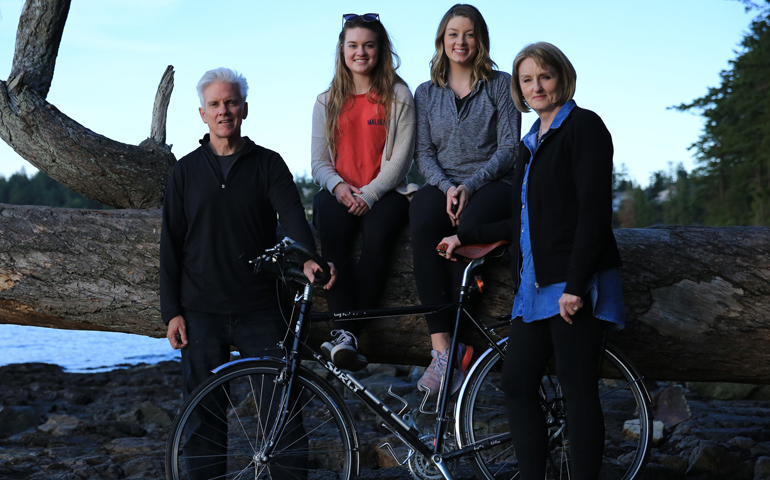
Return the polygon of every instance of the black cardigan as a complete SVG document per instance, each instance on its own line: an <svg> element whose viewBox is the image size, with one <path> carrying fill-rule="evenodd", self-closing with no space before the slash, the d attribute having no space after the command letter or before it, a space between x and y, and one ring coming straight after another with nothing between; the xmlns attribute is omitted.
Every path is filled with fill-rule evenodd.
<svg viewBox="0 0 770 480"><path fill-rule="evenodd" d="M549 130L542 140L529 174L528 205L531 242L537 282L542 286L566 281L565 293L582 296L587 281L594 273L622 265L612 228L612 165L613 149L611 135L598 115L593 112L576 106L558 128ZM530 159L530 152L522 140L515 171L511 219L466 230L460 229L457 236L463 244L489 242L503 239L513 242L510 248L512 255L511 275L518 290L521 255L519 243L521 200L521 189L526 166Z"/></svg>
<svg viewBox="0 0 770 480"><path fill-rule="evenodd" d="M314 241L292 175L280 155L255 144L245 136L246 143L225 180L220 165L209 148L207 134L199 148L181 159L174 167L165 192L160 247L160 280L161 318L166 323L185 309L212 313L231 314L245 313L277 305L275 281L254 275L244 260L255 258L276 243L277 213L288 235L315 250Z"/></svg>

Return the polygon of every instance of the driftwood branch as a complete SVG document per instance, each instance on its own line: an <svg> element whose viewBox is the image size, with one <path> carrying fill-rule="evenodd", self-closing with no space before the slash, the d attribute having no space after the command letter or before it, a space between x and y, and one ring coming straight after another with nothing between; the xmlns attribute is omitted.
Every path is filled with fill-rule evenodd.
<svg viewBox="0 0 770 480"><path fill-rule="evenodd" d="M4 82L0 82L0 137L25 159L51 177L73 190L99 202L119 208L158 208L162 203L162 194L170 171L176 161L174 156L165 146L132 146L115 141L91 131L70 118L48 103L30 88L23 88L20 94L14 96L7 90Z"/></svg>
<svg viewBox="0 0 770 480"><path fill-rule="evenodd" d="M161 145L165 144L166 138L166 124L167 112L174 85L174 71L173 66L169 65L164 73L157 91L153 109L150 138Z"/></svg>
<svg viewBox="0 0 770 480"><path fill-rule="evenodd" d="M626 329L610 338L629 355L647 378L660 379L770 383L770 318L765 314L770 308L770 229L761 227L732 227L718 228L672 227L666 228L619 230L615 232L624 261L622 275L628 320ZM110 330L163 337L166 331L159 318L158 275L159 211L92 211L0 205L0 322L66 328ZM360 339L363 350L372 361L421 365L429 360L429 341L422 317L373 320ZM384 298L384 306L418 304L412 273L412 254L406 231L397 243ZM506 263L497 261L484 274L487 287L477 313L487 319L510 311L513 293ZM327 338L329 325L314 325L311 340L317 344ZM315 309L326 309L322 294L317 294Z"/></svg>
<svg viewBox="0 0 770 480"><path fill-rule="evenodd" d="M9 79L18 78L24 76L23 82L45 99L50 88L62 35L70 7L70 0L30 0L25 3L21 13L17 35L13 63Z"/></svg>
<svg viewBox="0 0 770 480"><path fill-rule="evenodd" d="M153 116L152 137L138 146L127 145L97 134L76 122L45 101L51 82L60 41L70 4L69 0L27 0L20 19L13 67L8 82L0 82L0 137L20 155L36 167L64 185L92 199L117 208L158 208L162 203L162 196L168 176L176 160L165 143L165 125L166 111L173 84L173 68L167 69L157 95Z"/></svg>

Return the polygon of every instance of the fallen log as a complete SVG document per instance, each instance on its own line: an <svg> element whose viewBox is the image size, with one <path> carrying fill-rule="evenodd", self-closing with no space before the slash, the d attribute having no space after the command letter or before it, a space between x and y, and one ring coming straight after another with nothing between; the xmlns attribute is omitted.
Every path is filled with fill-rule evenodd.
<svg viewBox="0 0 770 480"><path fill-rule="evenodd" d="M765 313L770 305L770 229L762 227L663 227L615 230L624 263L622 275L628 320L626 330L611 335L610 340L627 353L647 378L664 380L723 381L770 384L770 319ZM160 211L136 210L98 211L0 205L0 322L56 328L105 330L164 337L165 329L159 318L158 277ZM361 346L371 361L408 364L426 364L430 357L427 330L421 317L373 320L361 337ZM396 247L383 304L389 306L418 304L412 273L412 255L407 232L403 233ZM512 290L506 260L491 262L485 273L486 292L479 306L480 317L488 319L508 312L512 303ZM329 325L319 324L313 327L311 341L317 343L327 338ZM324 294L318 293L315 309L325 310Z"/></svg>

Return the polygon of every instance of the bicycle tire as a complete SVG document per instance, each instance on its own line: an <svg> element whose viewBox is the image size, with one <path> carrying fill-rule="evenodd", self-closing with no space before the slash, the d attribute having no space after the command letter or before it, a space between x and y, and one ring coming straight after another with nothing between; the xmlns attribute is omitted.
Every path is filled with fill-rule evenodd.
<svg viewBox="0 0 770 480"><path fill-rule="evenodd" d="M172 480L190 480L204 476L227 479L246 478L275 479L348 480L357 475L359 466L359 444L352 418L341 397L328 383L309 370L300 367L295 376L295 393L287 404L289 421L278 439L274 455L267 463L259 461L260 450L264 447L266 434L274 425L277 410L282 403L280 377L286 363L277 359L240 360L218 371L193 391L180 409L172 425L166 448L166 478ZM192 434L196 423L207 425L208 435Z"/></svg>
<svg viewBox="0 0 770 480"><path fill-rule="evenodd" d="M605 350L599 386L606 431L604 457L599 479L632 480L637 477L649 455L652 441L652 416L649 395L640 377L628 360L613 347L609 346ZM491 437L505 435L509 430L499 378L503 358L497 351L490 349L474 365L460 393L456 414L457 443L462 447ZM514 451L509 435L503 443L482 451L475 452L471 458L473 467L479 479L494 480L505 480L518 478L518 468ZM569 443L562 432L549 446L549 478L569 478ZM550 382L544 376L543 391L547 403L559 412L558 416L564 418L564 401L558 391L558 381ZM628 421L637 421L639 433L636 438L624 436L624 427ZM555 433L559 419L549 418L549 439ZM498 343L504 350L507 339L503 339Z"/></svg>

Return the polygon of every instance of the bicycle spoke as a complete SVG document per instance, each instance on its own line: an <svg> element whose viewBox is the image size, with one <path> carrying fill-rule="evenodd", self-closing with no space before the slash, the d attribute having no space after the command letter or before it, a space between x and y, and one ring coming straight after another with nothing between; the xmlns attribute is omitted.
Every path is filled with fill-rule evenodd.
<svg viewBox="0 0 770 480"><path fill-rule="evenodd" d="M605 458L603 462L601 478L632 480L638 474L649 451L651 428L650 411L643 388L642 378L626 366L622 359L608 349L603 360L602 379L599 383L599 394L605 421ZM460 401L457 423L463 447L480 442L507 429L507 416L504 409L504 396L500 388L500 367L503 359L495 351L481 358L481 363L474 366L473 374L467 381L465 395ZM569 429L566 420L566 400L562 395L561 386L556 375L544 374L541 384L542 407L548 430L548 462L550 473L548 479L571 479L570 443L567 437ZM518 477L518 463L511 443L475 450L472 458L474 468L480 478L490 480L505 480ZM627 420L635 420L640 426L640 436L634 440L623 437L623 426Z"/></svg>
<svg viewBox="0 0 770 480"><path fill-rule="evenodd" d="M284 388L276 382L282 369L280 362L255 361L251 364L247 363L231 370L225 370L194 391L175 421L169 441L167 457L167 470L170 478L188 480L197 472L207 476L231 479L274 478L283 480L320 478L332 480L349 480L357 464L357 450L352 447L348 420L336 406L345 404L337 394L319 378L308 379L302 374L292 380L296 388L290 400L282 398ZM267 442L274 442L272 453L261 461ZM197 418L217 418L216 428L211 428L212 421L200 423ZM286 421L281 431L276 431L277 423L282 415ZM195 450L182 452L188 445ZM196 442L188 443L187 438L194 438ZM228 423L226 427L221 426L222 421ZM226 385L230 390L223 394ZM225 443L218 438L227 438Z"/></svg>
<svg viewBox="0 0 770 480"><path fill-rule="evenodd" d="M226 396L229 404L232 410L233 414L238 422L245 437L249 442L250 445L253 452L257 451L253 444L251 442L248 434L239 415L238 414L237 410L230 397L229 393L226 388L224 393Z"/></svg>

